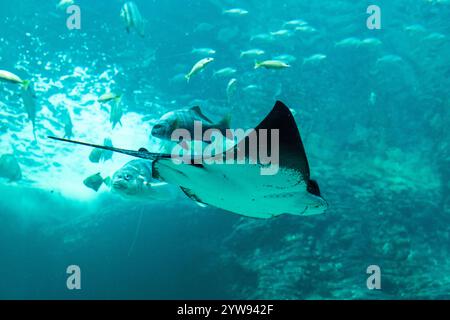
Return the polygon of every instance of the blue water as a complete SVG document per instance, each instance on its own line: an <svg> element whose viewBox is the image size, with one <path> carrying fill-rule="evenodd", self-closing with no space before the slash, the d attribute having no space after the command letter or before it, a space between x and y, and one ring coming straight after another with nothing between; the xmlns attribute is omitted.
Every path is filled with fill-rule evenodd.
<svg viewBox="0 0 450 320"><path fill-rule="evenodd" d="M376 1L381 10L381 30L368 30L366 9L373 1L250 0L246 1L198 0L135 1L145 21L145 38L132 31L128 34L119 15L124 1L98 1L74 0L81 10L81 30L69 30L66 25L69 14L56 7L58 1L0 0L0 67L34 83L37 105L36 142L17 85L0 82L0 154L14 154L21 166L23 179L14 183L0 177L0 299L362 299L449 298L450 182L450 125L450 0ZM111 193L105 185L97 194L83 185L84 178L98 172L109 176L131 158L114 154L113 160L100 165L88 162L89 149L58 144L45 137L64 135L63 113L68 110L73 122L73 138L99 143L109 136L116 147L158 149L159 141L149 137L152 125L166 112L199 104L205 114L217 120L231 112L233 127L250 128L258 124L278 100L284 101L294 112L308 155L312 173L330 207L325 215L307 217L285 216L268 220L254 220L211 207L201 208L182 194L172 201L128 201ZM123 94L123 125L111 128L108 105L99 104L97 98L108 90ZM197 48L213 48L215 61L188 83L183 77L202 56L191 52ZM290 55L290 68L282 70L253 69L255 60L266 60L281 55ZM77 264L81 269L81 290L66 289L66 267ZM366 284L370 264L381 268L381 290L369 290ZM261 58L240 57L241 51L258 48L266 52ZM284 27L285 22L296 19L306 20L308 28ZM233 76L214 76L214 72L228 66L237 69ZM229 97L225 88L232 77L237 79L237 90ZM241 7L249 13L231 17L222 11ZM254 37L265 33L266 39Z"/></svg>

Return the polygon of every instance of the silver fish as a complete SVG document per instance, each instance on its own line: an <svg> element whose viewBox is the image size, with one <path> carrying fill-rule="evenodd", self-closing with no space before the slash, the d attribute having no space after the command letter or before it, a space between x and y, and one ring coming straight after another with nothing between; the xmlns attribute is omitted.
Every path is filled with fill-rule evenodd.
<svg viewBox="0 0 450 320"><path fill-rule="evenodd" d="M195 122L201 122L203 130L214 129L218 129L224 134L226 129L230 129L230 117L228 116L224 117L219 123L215 123L203 114L199 106L188 109L182 109L169 112L162 116L152 129L151 136L166 140L171 140L171 137L174 130L183 129L188 130L192 137L194 136L194 128Z"/></svg>
<svg viewBox="0 0 450 320"><path fill-rule="evenodd" d="M126 164L113 175L111 182L111 187L112 191L124 197L128 198L146 200L167 200L175 196L173 187L165 183L155 180L152 176L152 162L147 160L132 160Z"/></svg>
<svg viewBox="0 0 450 320"><path fill-rule="evenodd" d="M130 33L132 29L135 29L140 36L143 37L145 36L144 25L144 21L140 12L137 6L134 2L126 2L122 7L120 15L124 22L125 23L127 32Z"/></svg>

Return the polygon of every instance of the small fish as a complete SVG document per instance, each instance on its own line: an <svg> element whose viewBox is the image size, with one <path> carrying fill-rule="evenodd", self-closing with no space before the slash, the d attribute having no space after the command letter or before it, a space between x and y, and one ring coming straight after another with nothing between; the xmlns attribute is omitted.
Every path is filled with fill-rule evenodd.
<svg viewBox="0 0 450 320"><path fill-rule="evenodd" d="M27 80L22 82L22 89L21 94L25 108L26 111L28 116L28 120L32 122L34 139L37 140L36 137L35 129L36 115L36 103L35 99L36 97L33 84L29 81Z"/></svg>
<svg viewBox="0 0 450 320"><path fill-rule="evenodd" d="M292 20L288 21L283 24L283 27L294 27L305 26L309 24L305 21L301 19L295 19L297 20Z"/></svg>
<svg viewBox="0 0 450 320"><path fill-rule="evenodd" d="M397 64L402 62L403 60L400 56L394 55L385 55L382 57L377 59L376 64L378 66L381 64Z"/></svg>
<svg viewBox="0 0 450 320"><path fill-rule="evenodd" d="M379 39L375 38L365 38L367 39L363 39L360 44L363 46L370 47L377 47L381 45L382 45L382 43Z"/></svg>
<svg viewBox="0 0 450 320"><path fill-rule="evenodd" d="M314 33L318 31L315 28L308 25L302 25L304 26L299 26L294 29L295 31L305 33Z"/></svg>
<svg viewBox="0 0 450 320"><path fill-rule="evenodd" d="M361 45L361 41L359 38L351 37L350 38L346 38L337 42L335 45L335 47L344 48L354 47L356 48L360 46Z"/></svg>
<svg viewBox="0 0 450 320"><path fill-rule="evenodd" d="M120 15L124 22L125 23L127 32L130 33L132 29L135 29L140 36L143 37L145 36L144 25L144 21L140 12L137 6L134 2L126 2L122 7Z"/></svg>
<svg viewBox="0 0 450 320"><path fill-rule="evenodd" d="M135 196L144 194L148 191L150 191L150 182L153 181L152 174L152 162L144 160L133 160L129 162L116 172L114 174L111 181L111 187L113 191L122 195L129 196Z"/></svg>
<svg viewBox="0 0 450 320"><path fill-rule="evenodd" d="M274 32L270 32L271 35L273 36L280 37L284 36L288 36L292 34L290 30L282 29L283 30L279 30Z"/></svg>
<svg viewBox="0 0 450 320"><path fill-rule="evenodd" d="M304 58L303 62L304 66L306 64L314 64L319 62L327 58L327 56L323 54L315 54L309 57L305 58Z"/></svg>
<svg viewBox="0 0 450 320"><path fill-rule="evenodd" d="M103 160L104 162L112 159L113 155L113 153L112 151L104 150L103 155ZM111 147L113 147L112 140L109 138L105 138L104 141L104 146Z"/></svg>
<svg viewBox="0 0 450 320"><path fill-rule="evenodd" d="M152 176L152 161L138 159L140 160L133 160L129 162L116 172L114 174L111 180L111 190L116 193L126 198L140 200L168 200L174 197L173 191L177 191L172 186L154 179Z"/></svg>
<svg viewBox="0 0 450 320"><path fill-rule="evenodd" d="M203 59L202 59L195 64L192 68L191 70L185 77L188 82L190 81L191 77L202 71L208 64L214 61L214 58L208 57Z"/></svg>
<svg viewBox="0 0 450 320"><path fill-rule="evenodd" d="M427 31L426 28L421 25L417 24L413 24L415 25L409 25L404 27L403 30L408 32L415 33L425 33Z"/></svg>
<svg viewBox="0 0 450 320"><path fill-rule="evenodd" d="M250 38L250 41L268 42L272 42L274 41L274 37L270 34L265 34L265 33L263 34L259 34L255 35Z"/></svg>
<svg viewBox="0 0 450 320"><path fill-rule="evenodd" d="M107 185L110 184L110 178L102 178L101 174L99 173L98 173L91 176L90 176L83 181L83 184L87 187L97 192L104 183Z"/></svg>
<svg viewBox="0 0 450 320"><path fill-rule="evenodd" d="M203 130L213 129L217 129L225 135L225 130L230 128L230 116L224 117L220 122L216 123L212 121L202 113L202 112L199 106L188 109L181 109L167 113L161 117L153 127L151 132L152 136L165 140L171 140L172 132L178 129L186 129L194 138L194 122L201 122Z"/></svg>
<svg viewBox="0 0 450 320"><path fill-rule="evenodd" d="M112 159L113 152L105 150L97 148L96 148L91 151L91 152L89 156L89 160L93 163L105 162L106 161ZM105 137L104 142L104 146L110 147L114 147L113 146L111 139Z"/></svg>
<svg viewBox="0 0 450 320"><path fill-rule="evenodd" d="M216 54L216 50L209 48L194 48L191 52L192 54L196 54L206 56L208 56Z"/></svg>
<svg viewBox="0 0 450 320"><path fill-rule="evenodd" d="M276 60L265 60L267 61L259 62L255 62L255 69L263 68L270 69L282 69L289 68L290 66L290 65L282 61Z"/></svg>
<svg viewBox="0 0 450 320"><path fill-rule="evenodd" d="M228 82L226 90L228 100L229 102L231 98L236 91L237 89L237 80L235 77Z"/></svg>
<svg viewBox="0 0 450 320"><path fill-rule="evenodd" d="M260 49L249 49L251 50L242 51L240 55L241 58L248 57L257 57L265 54L265 51Z"/></svg>
<svg viewBox="0 0 450 320"><path fill-rule="evenodd" d="M98 148L96 148L92 150L89 156L89 161L93 163L98 163L100 162L102 158L103 150Z"/></svg>
<svg viewBox="0 0 450 320"><path fill-rule="evenodd" d="M23 82L23 80L21 78L14 74L8 71L4 70L0 70L0 80L6 82L16 84L22 84Z"/></svg>
<svg viewBox="0 0 450 320"><path fill-rule="evenodd" d="M249 85L243 88L243 91L253 91L258 90L261 88L257 85L252 84L250 85Z"/></svg>
<svg viewBox="0 0 450 320"><path fill-rule="evenodd" d="M63 114L63 122L65 134L64 133L64 138L68 138L69 140L72 136L73 138L73 125L71 117L69 110L66 109Z"/></svg>
<svg viewBox="0 0 450 320"><path fill-rule="evenodd" d="M297 58L291 55L287 54L283 54L278 56L277 56L272 59L273 60L279 60L288 63L288 64L291 63L295 62L297 59Z"/></svg>
<svg viewBox="0 0 450 320"><path fill-rule="evenodd" d="M119 125L122 126L121 119L123 115L123 110L121 102L123 100L120 98L114 100L114 103L111 104L110 118L110 122L112 125L113 130L117 124L121 124Z"/></svg>
<svg viewBox="0 0 450 320"><path fill-rule="evenodd" d="M215 71L213 75L216 77L228 77L233 75L238 71L234 68L226 67L228 68L225 68Z"/></svg>
<svg viewBox="0 0 450 320"><path fill-rule="evenodd" d="M231 9L225 10L224 9L223 14L233 16L243 16L248 14L249 12L247 10L239 8L235 8Z"/></svg>
<svg viewBox="0 0 450 320"><path fill-rule="evenodd" d="M22 174L20 166L17 160L14 155L10 154L5 154L0 157L0 177L8 179L11 182L20 180L22 178Z"/></svg>
<svg viewBox="0 0 450 320"><path fill-rule="evenodd" d="M446 36L444 34L436 32L433 32L424 38L425 41L429 40L436 41L442 41L446 39Z"/></svg>
<svg viewBox="0 0 450 320"><path fill-rule="evenodd" d="M121 95L116 94L111 92L107 92L99 97L98 100L99 103L105 103L109 102L113 100L116 100L121 98Z"/></svg>

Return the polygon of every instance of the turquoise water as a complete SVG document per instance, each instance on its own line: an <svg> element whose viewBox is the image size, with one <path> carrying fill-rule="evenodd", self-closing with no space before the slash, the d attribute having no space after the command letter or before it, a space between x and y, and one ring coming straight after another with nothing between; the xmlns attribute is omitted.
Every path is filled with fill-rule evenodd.
<svg viewBox="0 0 450 320"><path fill-rule="evenodd" d="M372 1L173 0L157 1L135 0L144 21L144 37L132 28L128 34L119 14L124 2L75 0L81 11L81 29L68 30L66 23L70 15L57 6L58 1L0 0L0 68L32 81L36 97L35 141L18 84L0 82L0 155L13 153L20 166L23 179L13 182L0 177L0 299L220 299L364 299L449 298L450 151L449 147L450 91L450 0L376 1L381 10L381 30L368 30L366 9ZM326 214L308 217L284 216L263 221L247 218L212 207L202 208L180 193L170 201L129 201L111 192L104 184L97 193L83 185L84 179L98 172L109 177L132 158L117 154L104 163L89 162L90 149L60 144L45 138L49 135L63 137L69 113L74 139L101 144L105 138L111 138L114 146L138 150L141 146L153 151L162 148L159 140L150 136L153 124L168 111L198 105L210 117L218 120L230 113L233 127L250 128L258 124L280 99L291 108L301 131L313 176L330 206ZM113 130L109 120L111 104L97 101L104 92L120 92L124 114ZM67 290L67 266L78 265L82 271L81 290ZM254 69L254 62L278 57L292 67L281 70ZM368 290L366 283L370 264L381 268L381 290ZM216 59L187 83L185 76L196 62L209 55ZM251 48L265 51L261 56L240 56ZM227 85L233 77L237 82L235 91L227 92ZM246 9L235 14L223 11L235 8ZM215 72L224 68L234 68L225 75Z"/></svg>

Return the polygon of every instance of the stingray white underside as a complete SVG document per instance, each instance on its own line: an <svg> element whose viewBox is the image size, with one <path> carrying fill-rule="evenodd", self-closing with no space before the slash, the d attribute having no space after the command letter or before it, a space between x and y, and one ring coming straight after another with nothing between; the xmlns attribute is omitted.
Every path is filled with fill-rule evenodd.
<svg viewBox="0 0 450 320"><path fill-rule="evenodd" d="M311 215L324 213L327 208L327 204L323 199L308 192L307 187L299 171L287 168L280 168L276 175L261 175L261 169L260 165L244 164L204 164L200 167L184 164L176 164L170 159L163 159L155 162L154 167L161 179L168 183L177 185L189 190L195 197L197 201L232 212L249 217L266 219L285 214L300 215Z"/></svg>

